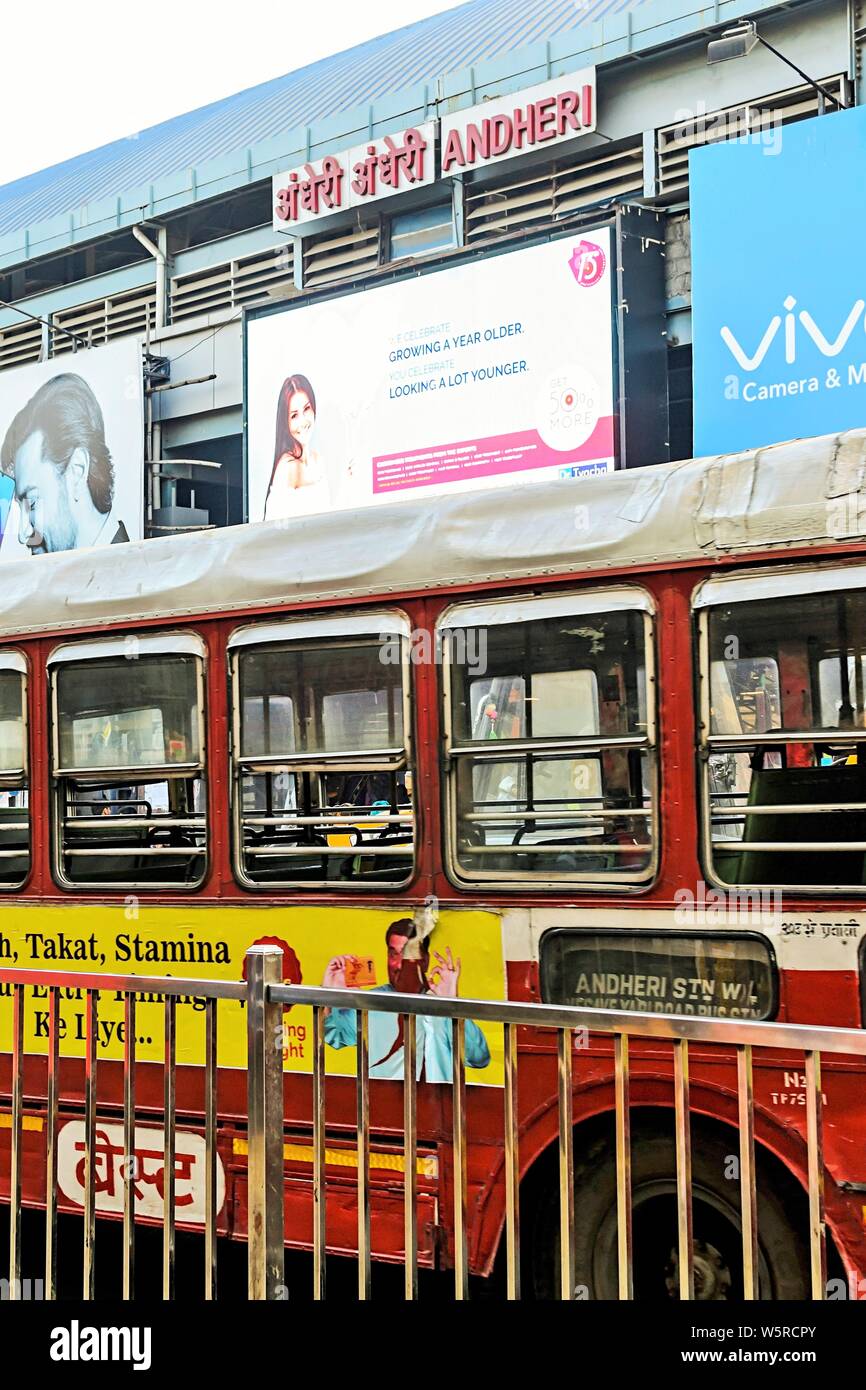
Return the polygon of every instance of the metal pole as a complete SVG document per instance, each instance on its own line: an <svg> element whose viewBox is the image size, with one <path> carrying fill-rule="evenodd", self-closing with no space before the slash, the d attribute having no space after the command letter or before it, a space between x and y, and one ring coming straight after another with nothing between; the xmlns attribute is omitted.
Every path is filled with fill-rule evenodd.
<svg viewBox="0 0 866 1390"><path fill-rule="evenodd" d="M509 1301L518 1301L520 1297L519 1187L520 1170L519 1165L518 1072L517 1030L513 1024L504 1024L505 1093L504 1097L506 1220L507 1297Z"/></svg>
<svg viewBox="0 0 866 1390"><path fill-rule="evenodd" d="M281 981L282 953L278 946L252 946L246 951L248 1066L248 1289L250 1301L273 1300L284 1296L284 1215L282 1006L269 1003L268 989Z"/></svg>

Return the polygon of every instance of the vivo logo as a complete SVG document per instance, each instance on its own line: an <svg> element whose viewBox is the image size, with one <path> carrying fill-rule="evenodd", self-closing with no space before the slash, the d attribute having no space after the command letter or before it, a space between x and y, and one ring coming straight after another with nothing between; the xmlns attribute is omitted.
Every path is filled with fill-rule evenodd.
<svg viewBox="0 0 866 1390"><path fill-rule="evenodd" d="M835 338L829 340L807 310L801 310L795 315L797 300L791 295L783 301L784 316L777 314L773 316L752 355L745 350L727 324L720 329L722 339L743 371L753 371L762 364L784 323L785 362L792 365L797 361L798 327L799 323L823 355L830 358L838 356L846 345L866 308L866 299L857 299Z"/></svg>

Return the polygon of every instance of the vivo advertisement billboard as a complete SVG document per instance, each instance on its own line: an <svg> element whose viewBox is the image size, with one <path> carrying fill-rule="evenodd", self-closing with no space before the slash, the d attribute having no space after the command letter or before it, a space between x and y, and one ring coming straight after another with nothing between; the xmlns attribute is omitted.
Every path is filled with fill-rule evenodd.
<svg viewBox="0 0 866 1390"><path fill-rule="evenodd" d="M692 152L690 159L692 222L694 392L694 450L696 455L738 451L790 439L836 432L866 425L866 273L862 248L866 213L866 108L862 106Z"/></svg>
<svg viewBox="0 0 866 1390"><path fill-rule="evenodd" d="M614 467L614 412L611 237L608 227L313 303L249 316L246 327L247 500L249 521L273 520L412 497L417 499L481 487L514 487L524 480L571 479Z"/></svg>

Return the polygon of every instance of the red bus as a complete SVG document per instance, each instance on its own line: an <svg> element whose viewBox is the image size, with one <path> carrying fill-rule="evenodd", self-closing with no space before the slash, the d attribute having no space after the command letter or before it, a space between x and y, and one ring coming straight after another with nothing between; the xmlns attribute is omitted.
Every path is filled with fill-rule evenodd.
<svg viewBox="0 0 866 1390"><path fill-rule="evenodd" d="M852 434L565 484L540 483L41 558L5 567L0 602L0 965L238 980L249 944L279 942L286 980L681 1014L862 1027L866 886L866 568L859 502L866 434ZM760 1288L764 1298L809 1296L804 1076L782 1053L755 1063ZM697 1297L712 1301L741 1295L739 1194L728 1162L737 1152L736 1063L723 1050L693 1047L690 1086ZM631 1112L636 1297L664 1297L676 1289L675 1168L671 1050L649 1043L632 1047ZM614 1086L610 1046L591 1038L573 1067L577 1283L593 1298L617 1296ZM528 1280L538 1297L555 1292L557 1091L555 1043L520 1030L521 1221ZM823 1072L827 1224L837 1265L854 1280L866 1274L866 1111L861 1064L827 1058ZM505 1220L500 1037L467 1028L469 1257L474 1274L493 1272ZM447 1038L418 1024L418 1240L421 1265L448 1267L453 1257ZM403 1259L401 1041L396 1019L370 1043L372 1246L379 1260ZM357 1232L353 1015L334 1009L327 1021L327 1242L330 1253L354 1252ZM284 1017L286 1246L312 1245L310 1011L299 1006ZM219 1231L244 1239L247 1208L242 1006L234 1005L219 1048ZM195 1149L201 1124L201 1002L190 998L178 1013L179 1225L200 1230ZM62 1211L80 1212L81 990L63 992L58 1184ZM122 1101L122 995L99 1013L100 1214L118 1215L115 1123ZM23 1201L45 1203L45 1016L36 990L27 1005ZM136 1100L143 1152L157 1154L163 1083L158 1014L140 1005ZM10 1110L11 986L1 987L0 1107ZM0 1197L9 1200L9 1123L0 1112ZM137 1218L159 1218L145 1174Z"/></svg>

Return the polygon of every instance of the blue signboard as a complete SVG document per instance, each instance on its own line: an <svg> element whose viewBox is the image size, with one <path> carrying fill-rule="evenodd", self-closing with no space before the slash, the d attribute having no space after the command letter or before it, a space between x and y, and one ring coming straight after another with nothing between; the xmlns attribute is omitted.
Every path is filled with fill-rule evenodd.
<svg viewBox="0 0 866 1390"><path fill-rule="evenodd" d="M866 426L866 107L861 106L694 151L690 157L693 287L694 450L696 455L738 451L780 441Z"/></svg>

